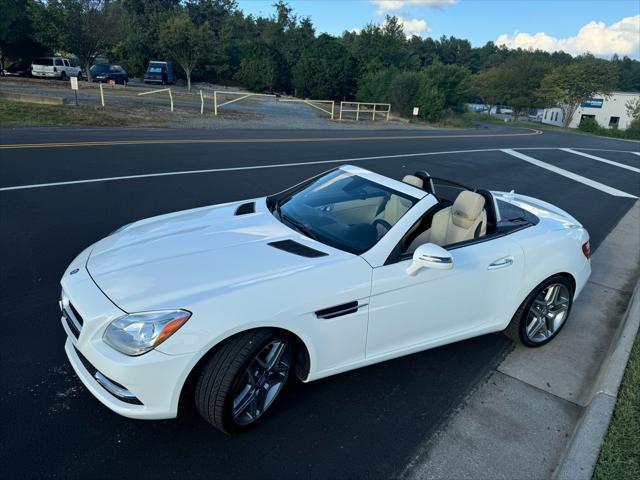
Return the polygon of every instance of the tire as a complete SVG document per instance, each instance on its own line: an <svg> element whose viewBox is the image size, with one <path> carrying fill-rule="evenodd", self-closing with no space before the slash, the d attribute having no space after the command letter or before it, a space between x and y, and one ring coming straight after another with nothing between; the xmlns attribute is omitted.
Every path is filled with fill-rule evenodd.
<svg viewBox="0 0 640 480"><path fill-rule="evenodd" d="M291 340L279 332L268 329L261 329L241 333L229 339L217 347L200 372L195 387L195 403L199 414L213 426L224 433L237 433L248 429L264 418L266 412L280 396L293 369L294 352ZM264 366L259 362L269 361L268 353L273 353L273 358L277 357L272 374L266 368L262 373L257 372ZM284 345L281 353L272 349L280 348L279 345ZM281 371L287 364L286 371ZM245 403L247 410L242 410ZM275 373L275 366L279 371Z"/></svg>
<svg viewBox="0 0 640 480"><path fill-rule="evenodd" d="M504 332L506 336L515 341L521 341L526 347L536 348L549 343L562 329L567 322L571 311L574 293L572 284L565 276L557 275L547 279L535 288L522 303L514 315L510 323ZM545 298L553 293L549 291L557 287L557 303L563 306L554 307ZM541 330L535 330L538 323ZM563 317L557 318L560 314Z"/></svg>

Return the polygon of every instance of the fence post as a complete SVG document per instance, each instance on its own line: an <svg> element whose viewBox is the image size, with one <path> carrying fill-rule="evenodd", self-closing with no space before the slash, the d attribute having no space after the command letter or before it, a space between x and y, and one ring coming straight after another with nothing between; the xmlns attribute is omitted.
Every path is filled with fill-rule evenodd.
<svg viewBox="0 0 640 480"><path fill-rule="evenodd" d="M203 114L204 110L204 100L202 91L201 89L199 90L201 101L201 107L200 111L201 115Z"/></svg>
<svg viewBox="0 0 640 480"><path fill-rule="evenodd" d="M99 82L100 96L101 100L101 104L104 109L105 106L104 95L103 91L103 87L102 82Z"/></svg>
<svg viewBox="0 0 640 480"><path fill-rule="evenodd" d="M389 119L390 109L390 105L388 105L386 115L386 121L390 120Z"/></svg>
<svg viewBox="0 0 640 480"><path fill-rule="evenodd" d="M376 104L374 104L373 112L373 116L372 120L375 121L376 115Z"/></svg>
<svg viewBox="0 0 640 480"><path fill-rule="evenodd" d="M341 122L342 118L342 107L344 102L341 101L340 108L339 119Z"/></svg>
<svg viewBox="0 0 640 480"><path fill-rule="evenodd" d="M168 88L169 95L170 99L170 109L172 113L174 110L174 106L173 102L172 93L170 88Z"/></svg>
<svg viewBox="0 0 640 480"><path fill-rule="evenodd" d="M214 115L216 116L218 115L217 106L217 91L214 91L213 100L214 98Z"/></svg>
<svg viewBox="0 0 640 480"><path fill-rule="evenodd" d="M360 103L357 103L356 122L357 121L359 120L360 107Z"/></svg>
<svg viewBox="0 0 640 480"><path fill-rule="evenodd" d="M335 101L332 101L331 116L331 120L334 120Z"/></svg>

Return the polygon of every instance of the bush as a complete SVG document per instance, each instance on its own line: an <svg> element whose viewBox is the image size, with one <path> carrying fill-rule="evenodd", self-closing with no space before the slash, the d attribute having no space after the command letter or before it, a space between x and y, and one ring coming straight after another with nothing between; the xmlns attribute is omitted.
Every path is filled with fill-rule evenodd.
<svg viewBox="0 0 640 480"><path fill-rule="evenodd" d="M585 118L581 120L578 128L581 131L594 134L599 133L599 131L603 129L597 122L594 118Z"/></svg>
<svg viewBox="0 0 640 480"><path fill-rule="evenodd" d="M397 112L403 116L410 117L412 114L413 107L418 106L417 101L417 96L420 90L422 79L421 74L414 72L403 72L393 78L391 82L389 95L393 110Z"/></svg>
<svg viewBox="0 0 640 480"><path fill-rule="evenodd" d="M361 102L366 102L389 103L390 99L389 95L391 82L398 73L394 70L388 69L369 72L365 73L358 82L357 91L357 99Z"/></svg>

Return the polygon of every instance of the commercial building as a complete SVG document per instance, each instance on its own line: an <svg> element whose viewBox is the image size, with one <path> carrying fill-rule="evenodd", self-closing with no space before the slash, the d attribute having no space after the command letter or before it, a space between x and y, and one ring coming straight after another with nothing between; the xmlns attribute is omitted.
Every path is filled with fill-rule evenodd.
<svg viewBox="0 0 640 480"><path fill-rule="evenodd" d="M612 128L616 127L622 130L627 129L633 119L627 112L626 104L631 101L637 101L640 97L640 93L634 92L613 92L607 96L600 95L584 102L577 109L568 125L571 128L577 128L584 118L594 118L600 126L607 128ZM545 109L542 118L542 123L547 124L561 126L563 125L563 112L559 107Z"/></svg>

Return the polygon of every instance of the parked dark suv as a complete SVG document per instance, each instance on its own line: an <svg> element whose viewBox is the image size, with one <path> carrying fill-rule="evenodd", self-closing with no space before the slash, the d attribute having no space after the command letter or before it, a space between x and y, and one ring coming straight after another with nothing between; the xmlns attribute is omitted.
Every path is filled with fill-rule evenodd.
<svg viewBox="0 0 640 480"><path fill-rule="evenodd" d="M144 75L144 81L145 83L170 84L174 83L176 79L172 63L163 61L151 61Z"/></svg>
<svg viewBox="0 0 640 480"><path fill-rule="evenodd" d="M128 82L129 74L124 68L118 65L104 64L95 64L90 69L93 82L108 82L112 79L116 83L126 85Z"/></svg>

